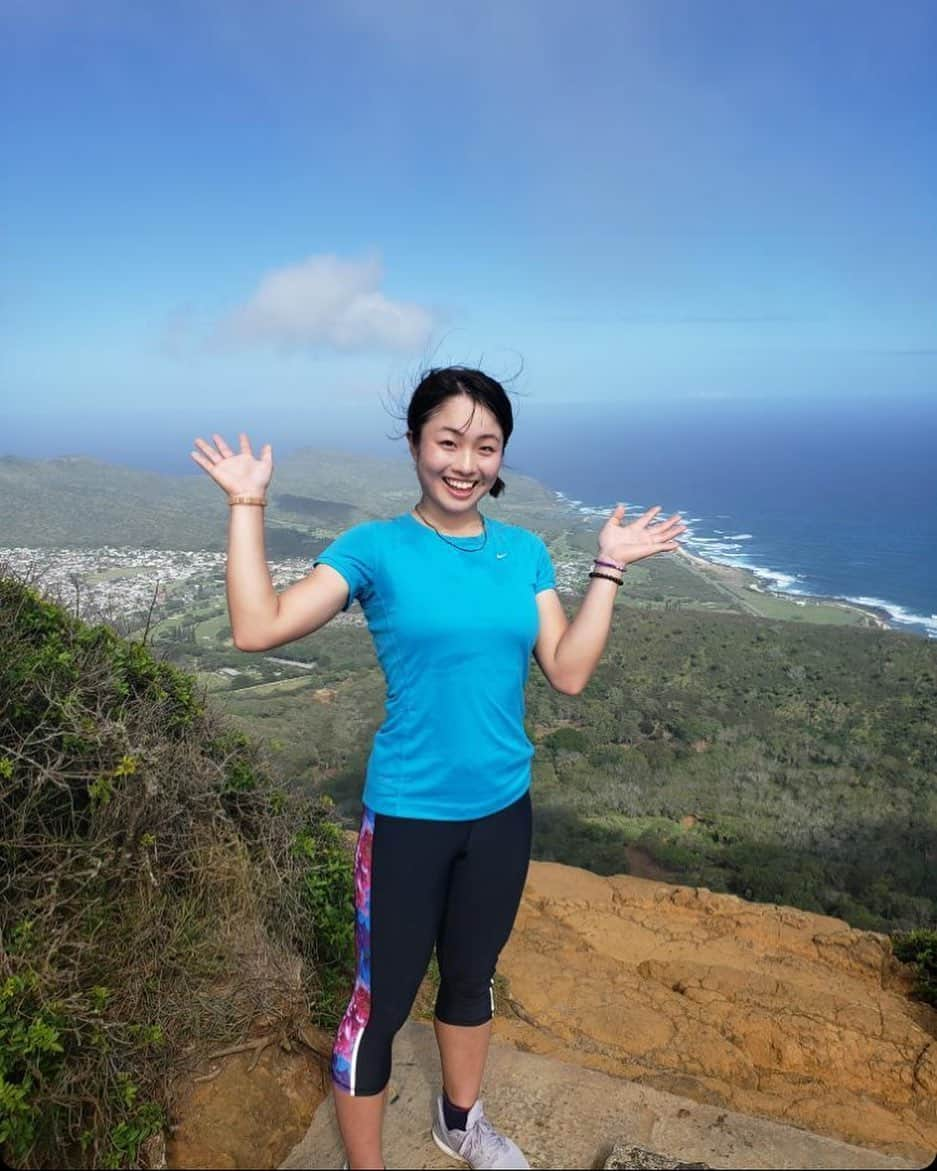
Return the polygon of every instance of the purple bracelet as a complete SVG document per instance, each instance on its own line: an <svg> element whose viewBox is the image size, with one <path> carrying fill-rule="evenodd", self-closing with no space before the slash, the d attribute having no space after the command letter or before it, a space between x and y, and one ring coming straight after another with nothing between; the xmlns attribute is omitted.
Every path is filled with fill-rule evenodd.
<svg viewBox="0 0 937 1171"><path fill-rule="evenodd" d="M627 571L627 565L622 566L605 560L594 559L593 563L596 564L613 568L623 573Z"/></svg>

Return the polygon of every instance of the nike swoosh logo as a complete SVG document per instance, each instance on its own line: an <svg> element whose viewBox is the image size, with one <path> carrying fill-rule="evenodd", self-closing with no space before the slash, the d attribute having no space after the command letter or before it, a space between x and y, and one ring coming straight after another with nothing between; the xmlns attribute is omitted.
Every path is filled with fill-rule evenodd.
<svg viewBox="0 0 937 1171"><path fill-rule="evenodd" d="M506 557L508 554L505 552L498 552L500 553L496 553L496 558L499 559Z"/></svg>

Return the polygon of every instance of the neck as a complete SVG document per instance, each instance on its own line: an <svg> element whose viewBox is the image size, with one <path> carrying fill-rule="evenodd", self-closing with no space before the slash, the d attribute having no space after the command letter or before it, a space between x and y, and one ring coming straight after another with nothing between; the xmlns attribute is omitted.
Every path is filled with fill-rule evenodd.
<svg viewBox="0 0 937 1171"><path fill-rule="evenodd" d="M423 497L412 512L421 523L428 523L446 536L479 536L485 530L480 512L475 507L470 513L453 516L428 504Z"/></svg>

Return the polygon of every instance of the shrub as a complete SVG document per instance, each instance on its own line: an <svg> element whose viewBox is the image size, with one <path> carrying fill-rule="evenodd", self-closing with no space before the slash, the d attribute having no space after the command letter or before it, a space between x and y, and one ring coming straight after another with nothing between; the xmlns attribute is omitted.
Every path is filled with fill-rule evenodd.
<svg viewBox="0 0 937 1171"><path fill-rule="evenodd" d="M143 643L125 641L108 627L88 627L14 579L0 577L0 955L0 1154L18 1167L145 1167L145 1144L170 1118L172 1084L208 1046L243 1041L252 1022L262 1016L279 1036L300 1044L308 1021L329 1027L337 1022L342 984L350 988L353 964L351 856L328 802L288 791L270 776L261 747L209 708L193 677L157 659Z"/></svg>
<svg viewBox="0 0 937 1171"><path fill-rule="evenodd" d="M588 740L584 733L574 727L562 726L543 738L542 744L552 751L585 752L589 746Z"/></svg>
<svg viewBox="0 0 937 1171"><path fill-rule="evenodd" d="M900 960L914 965L916 978L915 993L919 998L937 1007L937 930L918 929L905 933L898 933L892 936L892 949L896 957Z"/></svg>

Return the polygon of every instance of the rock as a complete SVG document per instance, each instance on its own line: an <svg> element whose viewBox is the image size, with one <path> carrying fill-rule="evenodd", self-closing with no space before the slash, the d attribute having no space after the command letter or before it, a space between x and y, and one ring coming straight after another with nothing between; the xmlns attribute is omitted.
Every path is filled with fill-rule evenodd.
<svg viewBox="0 0 937 1171"><path fill-rule="evenodd" d="M603 1171L617 1171L617 1169L635 1169L639 1171L669 1171L674 1168L678 1171L690 1171L690 1169L708 1169L708 1164L697 1162L679 1162L637 1146L621 1143L616 1143L610 1155L603 1165Z"/></svg>
<svg viewBox="0 0 937 1171"><path fill-rule="evenodd" d="M558 863L532 864L517 924L498 966L510 992L504 1015L495 1019L495 1035L521 1047L716 1106L768 1118L910 1159L937 1147L937 1012L909 999L906 969L893 958L887 936L852 929L843 921L782 906L749 903L738 897L629 876L602 877Z"/></svg>
<svg viewBox="0 0 937 1171"><path fill-rule="evenodd" d="M256 1066L251 1070L252 1052L234 1054L212 1063L221 1072L210 1081L196 1083L189 1077L177 1082L174 1115L179 1121L174 1125L165 1153L165 1162L143 1164L152 1168L168 1166L173 1169L275 1167L304 1134L315 1111L329 1090L321 1062L305 1045L288 1053L274 1043L262 1052ZM323 1035L318 1049L327 1041Z"/></svg>
<svg viewBox="0 0 937 1171"><path fill-rule="evenodd" d="M913 1162L809 1133L802 1128L748 1116L681 1098L634 1082L531 1053L494 1041L491 1046L481 1096L488 1119L520 1146L532 1168L565 1169L603 1167L610 1152L639 1151L645 1162L619 1162L620 1167L710 1167L767 1171L810 1168L816 1171L898 1171L927 1165L920 1156ZM432 1025L409 1020L394 1041L393 1091L386 1113L383 1151L387 1167L422 1169L452 1168L453 1160L438 1149L430 1136L431 1106L440 1086L439 1059ZM320 1105L304 1138L279 1165L284 1169L341 1167L344 1157L331 1096Z"/></svg>

